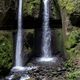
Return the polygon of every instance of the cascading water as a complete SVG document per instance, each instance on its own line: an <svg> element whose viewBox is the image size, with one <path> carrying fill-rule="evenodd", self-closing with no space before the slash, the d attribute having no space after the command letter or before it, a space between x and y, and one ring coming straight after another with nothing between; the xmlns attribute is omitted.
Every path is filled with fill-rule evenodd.
<svg viewBox="0 0 80 80"><path fill-rule="evenodd" d="M16 72L19 72L17 73L21 75L20 78L21 76L20 80L26 80L30 78L25 72L26 72L33 69L38 69L38 66L23 67L22 60L22 55L21 57L22 51L22 0L19 0L19 4L18 15L18 27L17 38L16 47L15 62L15 67L13 67L11 71L12 71L15 73L10 75L11 76L6 77L6 79L11 80L13 80ZM43 23L42 30L43 28L42 35L42 57L39 59L37 60L44 62L52 61L55 62L56 61L56 57L52 57L51 44L51 31L49 25L49 0L43 0L44 6L43 19Z"/></svg>
<svg viewBox="0 0 80 80"><path fill-rule="evenodd" d="M43 21L43 25L42 28L43 26L42 39L42 49L43 57L51 57L51 31L49 25L49 0L43 0L44 6L43 19L44 19Z"/></svg>
<svg viewBox="0 0 80 80"><path fill-rule="evenodd" d="M15 62L15 66L22 66L22 59L21 55L22 51L22 0L19 0L19 4L18 15L18 29L17 36L16 49Z"/></svg>
<svg viewBox="0 0 80 80"><path fill-rule="evenodd" d="M17 70L24 70L23 64L21 63L23 63L22 60L22 33L23 35L22 30L22 0L19 0L18 14L18 29L17 33L16 46L15 59L15 65L12 69L12 71Z"/></svg>
<svg viewBox="0 0 80 80"><path fill-rule="evenodd" d="M41 48L42 54L42 58L40 58L40 61L46 61L44 62L51 61L53 60L52 56L51 45L51 30L49 24L49 0L43 0L44 8L43 15L43 19L42 32L42 50Z"/></svg>
<svg viewBox="0 0 80 80"><path fill-rule="evenodd" d="M22 45L23 47L22 42L22 38L23 40L22 34L23 36L22 30L23 32L22 27L22 0L19 0L18 14L18 29L17 34L16 47L15 60L15 65L11 70L11 71L16 72L21 71L30 70L35 68L37 68L33 66L31 67L25 67L23 66L22 53Z"/></svg>

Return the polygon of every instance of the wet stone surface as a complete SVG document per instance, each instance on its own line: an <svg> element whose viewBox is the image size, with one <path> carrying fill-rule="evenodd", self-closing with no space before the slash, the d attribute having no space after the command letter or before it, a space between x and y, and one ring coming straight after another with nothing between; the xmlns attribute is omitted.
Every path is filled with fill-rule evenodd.
<svg viewBox="0 0 80 80"><path fill-rule="evenodd" d="M37 67L39 68L32 70L28 71L28 75L29 74L31 78L35 78L33 79L32 80L36 79L34 80L65 80L64 77L66 70L67 69L61 66L57 66L57 68L55 65L55 67L51 65L52 66L48 65L41 65L39 66ZM59 78L60 78L61 79L59 79Z"/></svg>
<svg viewBox="0 0 80 80"><path fill-rule="evenodd" d="M38 65L36 69L34 69L26 71L26 70L23 72L12 72L11 75L14 75L12 79L9 80L66 80L65 79L65 77L64 79L66 70L64 67L60 66L55 67L51 65L52 66L48 65ZM28 66L30 65L33 66L33 64L29 63ZM23 77L25 79L20 79ZM10 79L6 79L4 80L8 80ZM25 78L26 76L26 79Z"/></svg>
<svg viewBox="0 0 80 80"><path fill-rule="evenodd" d="M65 78L66 68L62 65L65 63L61 63L58 61L55 63L49 62L43 63L45 62L37 62L33 60L26 65L27 67L26 66L27 69L23 71L15 72L13 72L9 75L14 75L12 79L9 80L67 80ZM28 69L29 66L31 68L33 66L38 68L33 69L33 68L29 70ZM10 79L6 79L4 80L8 80ZM23 78L25 79L20 79Z"/></svg>

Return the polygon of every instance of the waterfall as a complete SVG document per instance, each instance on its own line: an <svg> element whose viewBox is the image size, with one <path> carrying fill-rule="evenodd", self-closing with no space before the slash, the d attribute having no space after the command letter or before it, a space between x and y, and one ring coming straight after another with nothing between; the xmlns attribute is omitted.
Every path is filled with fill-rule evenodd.
<svg viewBox="0 0 80 80"><path fill-rule="evenodd" d="M49 17L50 19L49 15L50 11L49 13L49 0L43 0L43 5L44 3L43 10L44 8L43 15L43 19L42 32L42 44L41 48L42 56L39 60L41 62L46 62L51 61L55 62L56 60L56 58L54 57L52 57L51 42L51 30L49 24Z"/></svg>
<svg viewBox="0 0 80 80"><path fill-rule="evenodd" d="M51 31L49 25L49 0L43 0L44 5L43 18L43 22L42 29L43 27L42 36L42 51L43 57L48 57L46 58L51 57Z"/></svg>
<svg viewBox="0 0 80 80"><path fill-rule="evenodd" d="M23 37L22 28L22 0L19 0L19 4L18 13L18 27L17 36L16 43L16 47L15 60L15 66L10 70L13 72L19 72L23 71L21 72L29 71L30 70L38 68L35 66L25 67L23 66L22 53L22 45L23 47L22 42ZM12 77L11 75L10 78ZM22 76L22 78L23 78L23 77ZM25 77L24 76L24 78L25 78ZM22 80L22 79L21 78L21 80Z"/></svg>
<svg viewBox="0 0 80 80"><path fill-rule="evenodd" d="M16 47L15 60L15 66L22 66L22 56L21 58L22 50L22 0L19 0L18 15L18 29L17 34Z"/></svg>

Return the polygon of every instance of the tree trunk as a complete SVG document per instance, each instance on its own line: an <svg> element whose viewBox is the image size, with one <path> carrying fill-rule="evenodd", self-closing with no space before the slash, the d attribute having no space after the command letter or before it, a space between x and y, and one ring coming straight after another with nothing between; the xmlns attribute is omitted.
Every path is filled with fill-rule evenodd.
<svg viewBox="0 0 80 80"><path fill-rule="evenodd" d="M67 28L69 27L70 23L69 17L67 13L65 8L60 8L61 15L62 23L62 31L63 43L63 50L64 48L63 52L65 53L66 52L65 47L65 42L67 38L68 33Z"/></svg>

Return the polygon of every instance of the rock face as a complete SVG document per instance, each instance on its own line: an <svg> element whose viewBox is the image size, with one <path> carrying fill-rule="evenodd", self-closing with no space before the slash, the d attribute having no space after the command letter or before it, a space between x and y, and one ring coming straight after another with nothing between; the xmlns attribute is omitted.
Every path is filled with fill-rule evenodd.
<svg viewBox="0 0 80 80"><path fill-rule="evenodd" d="M0 0L0 24L1 22L5 16L5 15L10 8L15 8L15 4L14 6L15 0Z"/></svg>

